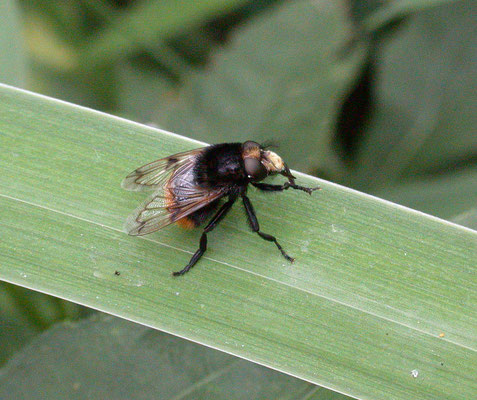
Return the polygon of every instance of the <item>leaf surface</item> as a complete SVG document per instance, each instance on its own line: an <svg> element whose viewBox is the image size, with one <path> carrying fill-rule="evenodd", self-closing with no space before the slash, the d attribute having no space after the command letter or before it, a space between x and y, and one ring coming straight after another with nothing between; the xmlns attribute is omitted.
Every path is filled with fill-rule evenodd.
<svg viewBox="0 0 477 400"><path fill-rule="evenodd" d="M210 236L208 253L188 275L174 279L170 272L184 265L197 248L200 232L184 232L174 226L143 238L127 236L121 229L127 215L145 198L143 193L127 193L120 188L121 179L137 166L169 154L200 146L197 142L145 126L1 85L0 88L0 279L95 308L221 350L357 398L427 399L432 398L469 399L476 390L477 306L476 274L477 236L474 231L299 173L299 183L323 188L311 196L290 191L272 196L250 191L263 231L276 234L287 251L298 259L293 266L284 261L271 243L264 242L249 230L238 206Z"/></svg>

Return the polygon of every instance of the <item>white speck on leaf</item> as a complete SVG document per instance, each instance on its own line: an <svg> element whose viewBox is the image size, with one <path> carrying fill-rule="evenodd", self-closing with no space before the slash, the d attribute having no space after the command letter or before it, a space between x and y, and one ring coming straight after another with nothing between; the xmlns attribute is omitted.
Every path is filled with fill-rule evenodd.
<svg viewBox="0 0 477 400"><path fill-rule="evenodd" d="M301 251L304 253L307 253L308 252L308 248L309 244L310 244L308 240L307 240L305 241L304 241L301 247Z"/></svg>

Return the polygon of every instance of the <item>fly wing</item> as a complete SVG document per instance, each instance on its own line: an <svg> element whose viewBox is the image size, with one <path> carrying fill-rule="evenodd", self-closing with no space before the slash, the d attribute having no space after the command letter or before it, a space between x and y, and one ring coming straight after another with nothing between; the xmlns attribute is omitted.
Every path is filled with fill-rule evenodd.
<svg viewBox="0 0 477 400"><path fill-rule="evenodd" d="M180 173L181 169L191 167L194 163L197 156L201 153L202 149L197 149L180 153L160 159L145 165L137 169L131 173L122 181L121 185L124 189L133 191L152 190L157 189L164 185L174 173L175 174Z"/></svg>
<svg viewBox="0 0 477 400"><path fill-rule="evenodd" d="M197 191L195 195L183 200L178 204L172 206L168 205L168 198L159 192L152 195L145 203L129 216L126 222L125 229L128 234L136 236L145 235L156 231L183 218L192 213L204 207L213 201L223 197L224 192L218 191Z"/></svg>
<svg viewBox="0 0 477 400"><path fill-rule="evenodd" d="M142 172L136 173L136 171L143 171L147 174L149 170L148 165L140 168L128 176L124 181L131 185L143 185L152 182L151 186L159 188L147 199L145 203L131 214L126 223L125 229L131 235L144 235L153 232L173 223L202 208L225 195L224 190L220 189L213 189L201 187L196 184L193 168L194 162L183 162L177 161L178 166L170 172L155 174L159 178L154 178L153 175L146 179L142 180Z"/></svg>

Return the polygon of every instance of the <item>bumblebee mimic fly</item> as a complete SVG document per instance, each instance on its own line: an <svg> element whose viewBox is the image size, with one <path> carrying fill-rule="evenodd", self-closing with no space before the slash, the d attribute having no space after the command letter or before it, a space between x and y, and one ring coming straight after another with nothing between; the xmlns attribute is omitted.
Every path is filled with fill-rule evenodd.
<svg viewBox="0 0 477 400"><path fill-rule="evenodd" d="M273 242L288 261L295 261L284 250L275 237L261 231L254 209L247 195L247 190L249 183L260 190L275 192L286 190L290 188L303 191L309 194L320 188L309 188L295 184L295 178L280 156L255 142L247 141L243 143L226 143L213 145L172 155L153 162L136 169L123 180L122 187L131 191L154 190L154 192L141 207L131 214L126 223L126 231L131 235L146 235L175 222L185 228L198 227L208 221L201 236L199 248L194 254L187 265L181 270L172 274L176 276L183 275L193 267L205 252L207 248L207 233L211 232L226 215L238 198L241 198L252 230L265 240ZM289 180L281 185L262 183L265 177L281 174Z"/></svg>

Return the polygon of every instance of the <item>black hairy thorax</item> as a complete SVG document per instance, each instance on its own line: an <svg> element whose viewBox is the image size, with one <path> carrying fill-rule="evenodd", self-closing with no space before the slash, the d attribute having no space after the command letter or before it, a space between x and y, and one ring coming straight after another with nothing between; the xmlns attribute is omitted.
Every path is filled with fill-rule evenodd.
<svg viewBox="0 0 477 400"><path fill-rule="evenodd" d="M234 191L239 187L246 186L248 182L245 171L241 148L241 143L223 143L225 144L214 145L206 148L204 152L198 156L198 161L195 168L195 174L198 186L215 188L220 187Z"/></svg>

